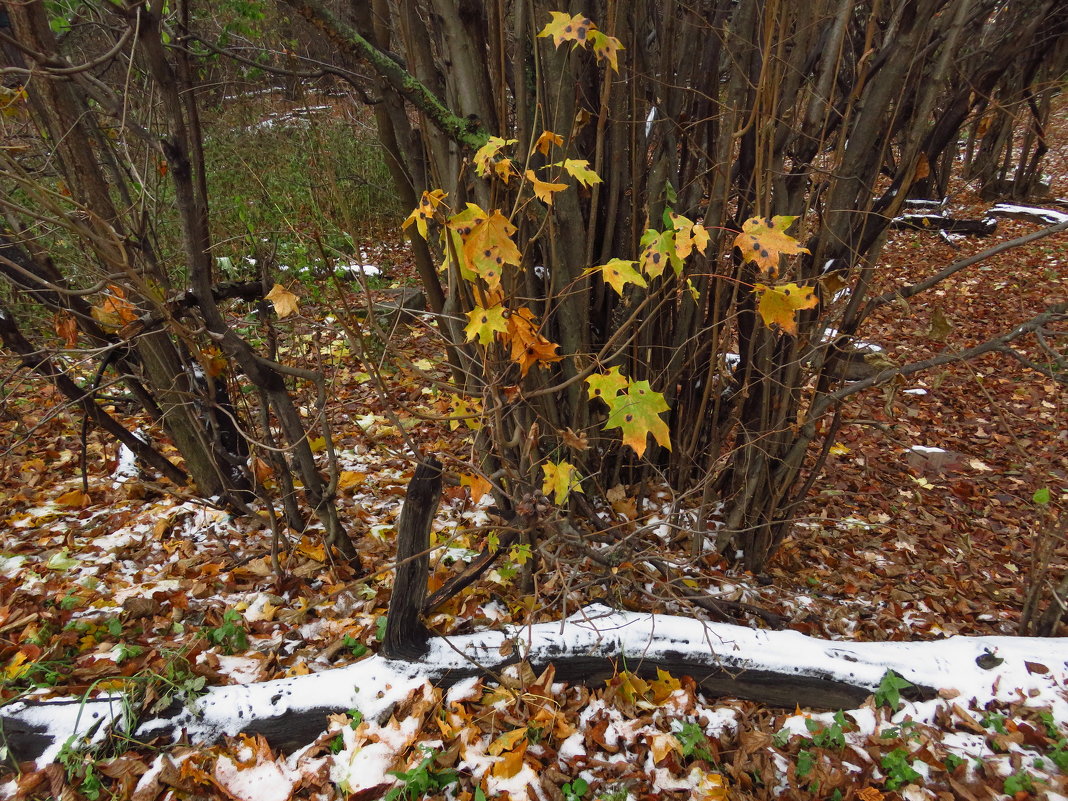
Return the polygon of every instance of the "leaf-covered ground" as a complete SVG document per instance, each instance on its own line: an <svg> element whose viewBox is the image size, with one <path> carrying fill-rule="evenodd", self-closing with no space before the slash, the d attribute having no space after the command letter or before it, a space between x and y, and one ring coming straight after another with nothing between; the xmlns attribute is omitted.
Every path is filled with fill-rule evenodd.
<svg viewBox="0 0 1068 801"><path fill-rule="evenodd" d="M436 520L431 590L440 586L483 546L492 520L479 502L468 431L439 421L455 406L429 379L446 377L434 332L418 325L389 333L405 358L400 367L382 364L374 336L355 346L337 323L348 315L331 287L292 283L301 312L278 323L290 336L288 358L305 361L318 348L331 380L331 417L341 464L341 515L359 543L364 576L331 561L314 532L273 543L267 520L237 519L140 476L114 444L90 431L83 453L80 418L53 393L7 366L0 418L4 446L0 468L0 662L3 700L129 689L147 711L183 690L321 671L358 660L376 651L390 590L393 529L413 465L403 457L406 435L445 458L452 476ZM772 797L877 799L896 793L912 798L1068 793L1058 769L1068 770L1062 732L1022 702L970 713L966 706L923 722L894 719L872 701L863 715L810 717L748 703L705 700L684 676L641 687L623 672L605 687L566 687L543 675L509 691L473 685L448 695L420 689L385 722L337 718L313 750L287 761L255 737L201 750L155 742L14 771L6 790L26 797L150 799L225 796L239 799L342 798L353 776L405 772L400 786L435 797L579 799ZM836 446L798 524L764 576L746 575L711 558L690 559L686 533L675 528L666 492L635 504L622 487L616 505L647 544L627 563L610 567L569 551L569 571L547 563L533 576L538 593L524 591L522 552L440 607L429 623L441 634L555 619L593 600L646 611L715 615L672 598L644 557L653 554L679 568L688 586L777 615L785 626L816 636L863 640L935 639L953 634L1015 634L1036 548L1068 500L1068 391L1003 354L925 372L894 388L867 391L848 406ZM899 364L970 347L1068 295L1068 235L1062 234L1000 255L961 272L931 293L884 308L863 334ZM912 283L961 257L1042 226L1003 218L994 237L945 240L932 231L894 231L876 273L877 292ZM399 244L368 242L361 260L384 269L373 285L411 282L413 271ZM954 216L980 218L990 205L960 186L950 201ZM1068 195L1066 145L1063 137L1052 147L1053 197ZM960 739L1006 759L977 766L958 759ZM1023 768L1023 752L1044 760L1049 776L1033 783ZM353 307L382 294L351 283L344 291ZM360 785L359 798L379 798L389 785ZM768 619L731 605L743 622L764 626ZM447 785L449 771L463 766L459 785ZM1066 551L1059 542L1053 561L1062 570ZM1045 487L1049 502L1033 500Z"/></svg>

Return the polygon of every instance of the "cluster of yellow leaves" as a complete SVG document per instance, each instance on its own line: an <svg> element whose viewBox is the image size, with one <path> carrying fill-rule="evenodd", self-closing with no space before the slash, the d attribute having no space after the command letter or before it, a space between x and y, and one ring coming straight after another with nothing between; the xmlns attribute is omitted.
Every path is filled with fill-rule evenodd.
<svg viewBox="0 0 1068 801"><path fill-rule="evenodd" d="M520 367L521 374L524 378L532 366L560 361L563 357L557 354L558 345L551 342L540 333L540 322L527 306L511 309L505 306L502 285L506 267L520 267L522 256L513 239L517 228L498 210L486 211L473 203L467 203L462 211L445 217L445 192L424 192L420 205L405 220L405 226L415 225L421 236L427 236L429 221L436 220L441 223L446 241L446 267L454 262L461 276L472 284L478 304L469 312L465 333L468 341L477 341L486 348L497 341L505 346L510 359ZM494 148L508 144L503 139Z"/></svg>
<svg viewBox="0 0 1068 801"><path fill-rule="evenodd" d="M798 219L794 216L781 215L770 218L753 217L744 223L742 232L736 236L734 244L740 251L744 260L756 264L759 269L773 279L778 276L780 256L810 252L785 231ZM790 283L771 285L756 283L753 288L758 297L757 311L766 325L776 324L784 333L797 335L796 313L800 310L814 308L818 303L818 298L812 288Z"/></svg>
<svg viewBox="0 0 1068 801"><path fill-rule="evenodd" d="M570 15L564 12L550 12L551 19L537 36L541 38L552 38L554 46L558 47L565 42L572 42L577 46L591 49L597 60L606 62L618 74L618 51L625 48L617 38L609 36L598 30L595 24L583 14Z"/></svg>
<svg viewBox="0 0 1068 801"><path fill-rule="evenodd" d="M608 263L588 268L584 274L600 273L603 280L621 296L628 283L643 288L648 286L648 281L660 277L669 264L677 275L681 276L685 260L695 251L705 254L710 239L707 229L701 224L673 212L666 214L667 227L662 232L651 228L645 232L641 240L641 252L638 260L611 259Z"/></svg>

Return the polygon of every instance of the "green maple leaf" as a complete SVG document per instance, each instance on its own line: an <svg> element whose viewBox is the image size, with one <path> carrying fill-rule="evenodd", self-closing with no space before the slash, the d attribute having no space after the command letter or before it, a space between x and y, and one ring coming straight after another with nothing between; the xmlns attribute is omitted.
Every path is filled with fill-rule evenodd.
<svg viewBox="0 0 1068 801"><path fill-rule="evenodd" d="M644 234L641 241L643 248L640 258L642 272L650 278L655 278L660 276L669 263L677 274L681 274L683 263L679 256L675 238L675 231L670 229L660 232L650 228Z"/></svg>
<svg viewBox="0 0 1068 801"><path fill-rule="evenodd" d="M601 398L607 402L609 398L614 397L627 388L629 382L627 378L620 373L620 368L618 366L610 368L606 373L594 374L587 377L586 382L589 386L588 395L590 400L597 398Z"/></svg>
<svg viewBox="0 0 1068 801"><path fill-rule="evenodd" d="M493 342L496 332L507 335L509 330L504 307L499 304L487 310L478 306L468 313L469 321L464 330L468 341L473 341L476 337L481 345L487 346Z"/></svg>
<svg viewBox="0 0 1068 801"><path fill-rule="evenodd" d="M540 38L552 37L555 46L559 47L564 41L575 41L585 47L589 32L595 29L594 23L582 13L571 16L564 12L551 11L551 21L536 35Z"/></svg>
<svg viewBox="0 0 1068 801"><path fill-rule="evenodd" d="M580 183L589 188L594 184L603 182L595 171L590 168L588 160L566 159L552 166L561 166L569 174Z"/></svg>
<svg viewBox="0 0 1068 801"><path fill-rule="evenodd" d="M580 493L584 492L579 481L577 467L566 461L562 460L557 463L550 462L542 466L544 476L542 491L546 496L553 494L556 504L562 504L566 501L571 490Z"/></svg>
<svg viewBox="0 0 1068 801"><path fill-rule="evenodd" d="M735 238L734 245L739 248L745 261L756 263L761 270L774 276L777 274L780 255L787 255L811 252L802 246L797 240L785 232L798 217L779 215L770 219L759 217L749 218L743 225L743 230Z"/></svg>
<svg viewBox="0 0 1068 801"><path fill-rule="evenodd" d="M614 71L618 73L618 64L617 55L619 50L625 49L618 38L607 35L593 28L588 34L588 38L593 51L598 61L605 60Z"/></svg>
<svg viewBox="0 0 1068 801"><path fill-rule="evenodd" d="M647 437L650 433L658 443L669 450L671 449L669 430L667 424L659 415L670 408L662 393L653 391L648 381L639 381L629 383L627 391L607 400L610 408L610 413L604 429L618 427L622 429L623 443L633 448L640 458L644 453L647 445Z"/></svg>
<svg viewBox="0 0 1068 801"><path fill-rule="evenodd" d="M624 287L630 282L644 288L648 286L646 279L635 269L636 261L613 258L606 264L588 268L583 274L588 274L599 271L602 275L603 280L613 288L622 297Z"/></svg>
<svg viewBox="0 0 1068 801"><path fill-rule="evenodd" d="M818 299L810 287L802 287L795 283L789 283L773 286L757 283L754 288L759 297L758 312L766 325L778 324L784 332L793 335L797 334L796 315L797 310L812 308L817 305Z"/></svg>

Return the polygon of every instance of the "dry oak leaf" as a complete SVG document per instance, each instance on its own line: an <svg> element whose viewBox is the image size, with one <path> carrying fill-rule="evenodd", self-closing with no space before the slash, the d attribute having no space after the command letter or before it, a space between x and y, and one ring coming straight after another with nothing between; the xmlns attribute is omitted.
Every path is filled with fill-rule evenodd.
<svg viewBox="0 0 1068 801"><path fill-rule="evenodd" d="M68 312L60 312L55 315L53 320L55 332L64 340L64 344L69 348L73 348L77 346L78 338L78 330L76 318Z"/></svg>
<svg viewBox="0 0 1068 801"><path fill-rule="evenodd" d="M743 259L748 262L754 262L764 272L773 276L777 275L780 255L789 255L810 252L793 237L788 235L786 231L798 217L779 215L771 218L756 217L748 219L743 225L743 230L735 238L734 245L740 249Z"/></svg>
<svg viewBox="0 0 1068 801"><path fill-rule="evenodd" d="M810 287L802 287L795 283L789 283L773 286L757 283L753 290L759 295L758 312L766 325L778 324L786 334L797 335L796 311L815 307L818 303L818 298Z"/></svg>
<svg viewBox="0 0 1068 801"><path fill-rule="evenodd" d="M291 292L280 284L275 284L271 291L265 296L265 300L270 301L274 307L279 319L283 319L299 311L298 305L299 297Z"/></svg>

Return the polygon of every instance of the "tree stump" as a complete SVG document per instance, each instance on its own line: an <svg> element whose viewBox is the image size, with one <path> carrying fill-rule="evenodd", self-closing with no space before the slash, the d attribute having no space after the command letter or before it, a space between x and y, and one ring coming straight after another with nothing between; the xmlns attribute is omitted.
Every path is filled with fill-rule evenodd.
<svg viewBox="0 0 1068 801"><path fill-rule="evenodd" d="M442 479L440 462L431 457L418 465L408 487L397 529L397 564L396 575L387 615L386 628L382 646L382 655L391 659L416 659L425 654L430 633L419 617L427 589L430 529L440 501Z"/></svg>

